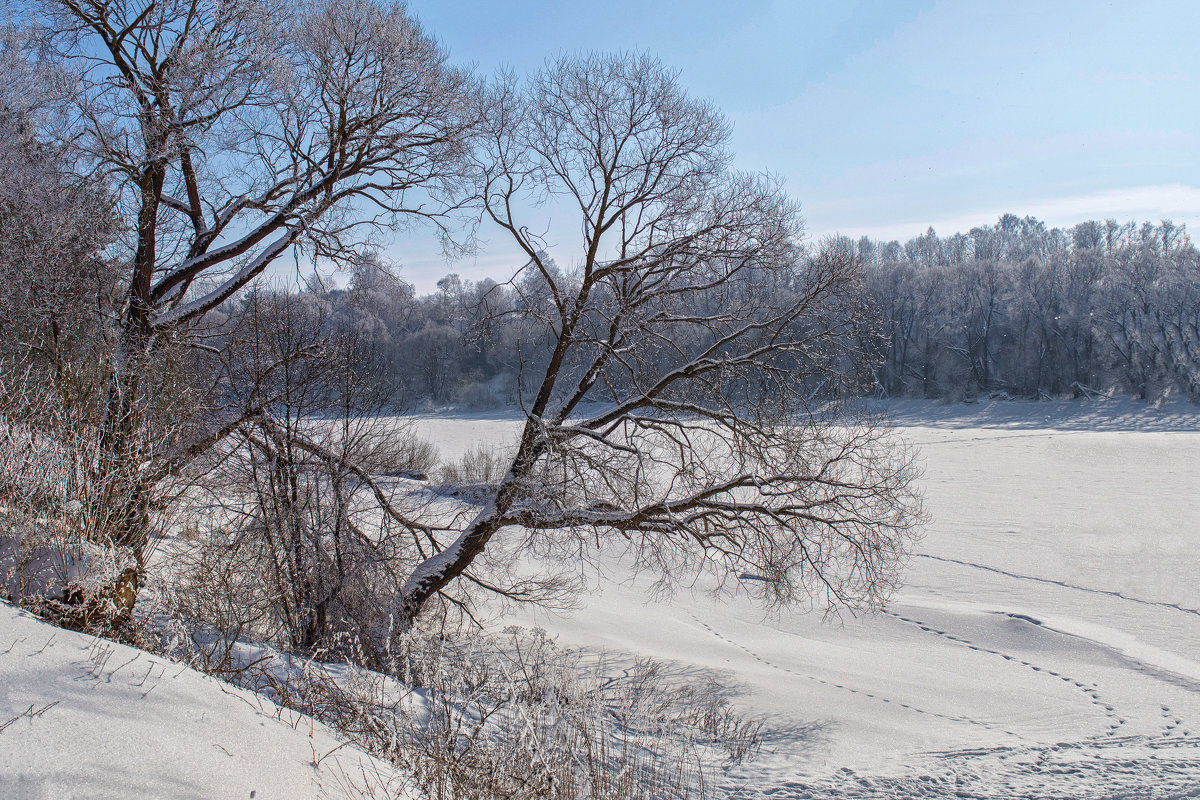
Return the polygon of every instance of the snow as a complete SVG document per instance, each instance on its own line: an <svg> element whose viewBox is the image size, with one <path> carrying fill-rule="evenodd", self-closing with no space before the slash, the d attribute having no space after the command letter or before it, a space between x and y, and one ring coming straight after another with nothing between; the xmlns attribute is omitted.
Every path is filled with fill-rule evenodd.
<svg viewBox="0 0 1200 800"><path fill-rule="evenodd" d="M246 798L290 800L301 798L358 798L366 791L390 784L395 797L404 787L388 766L343 743L321 724L175 663L120 644L51 627L31 615L0 602L0 727L0 769L0 798L7 800L56 800L72 798Z"/></svg>
<svg viewBox="0 0 1200 800"><path fill-rule="evenodd" d="M714 599L704 578L668 599L654 596L647 581L631 579L616 567L568 618L520 609L511 619L544 627L564 645L669 659L680 675L717 674L742 709L769 717L768 742L760 759L720 776L733 798L771 797L1159 797L1200 796L1200 515L1200 409L1177 402L1160 408L1112 400L1107 403L991 403L951 406L912 402L886 403L905 437L923 452L926 501L934 519L910 564L906 584L881 614L827 621L818 614L765 611L747 596ZM513 417L417 418L415 428L451 457L480 441L509 442L519 429Z"/></svg>
<svg viewBox="0 0 1200 800"><path fill-rule="evenodd" d="M731 800L774 798L1156 798L1200 796L1200 503L1200 409L1176 403L1157 409L1134 403L1004 403L951 406L906 402L886 405L923 455L925 499L934 518L909 565L906 583L882 613L826 621L819 613L766 612L747 595L715 598L705 577L665 598L615 564L569 617L518 608L506 621L543 626L565 646L667 660L679 682L716 675L739 708L768 720L761 757L716 776ZM343 797L384 768L350 747L342 747L322 726L189 670L125 647L46 627L27 614L0 605L0 725L15 718L0 734L0 798L117 797ZM511 444L521 425L513 413L416 417L414 425L449 461L479 443Z"/></svg>

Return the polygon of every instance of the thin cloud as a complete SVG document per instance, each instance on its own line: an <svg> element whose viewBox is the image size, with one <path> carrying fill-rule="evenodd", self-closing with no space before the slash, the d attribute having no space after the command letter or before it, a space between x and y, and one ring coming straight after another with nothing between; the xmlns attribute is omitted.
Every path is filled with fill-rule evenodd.
<svg viewBox="0 0 1200 800"><path fill-rule="evenodd" d="M850 226L817 234L814 238L834 233L855 237L865 236L884 241L895 239L903 241L923 233L931 226L942 235L968 231L974 227L994 224L1003 213L1037 217L1051 226L1068 227L1083 221L1114 218L1119 221L1156 222L1167 219L1200 231L1200 188L1177 184L1168 184L1097 192L1081 195L1039 200L1025 203L1011 203L1003 207L938 219L915 220L872 226Z"/></svg>

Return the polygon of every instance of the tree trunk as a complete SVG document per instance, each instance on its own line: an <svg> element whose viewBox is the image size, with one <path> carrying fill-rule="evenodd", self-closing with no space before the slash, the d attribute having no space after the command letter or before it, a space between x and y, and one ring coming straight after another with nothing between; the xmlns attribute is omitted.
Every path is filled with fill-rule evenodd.
<svg viewBox="0 0 1200 800"><path fill-rule="evenodd" d="M106 521L99 533L109 541L100 543L131 548L141 569L149 536L149 488L138 476L140 454L136 445L136 433L141 421L141 388L152 340L151 284L156 262L156 230L158 209L166 170L164 164L155 161L144 169L140 180L141 204L138 216L138 237L131 280L123 313L121 337L115 356L107 395L105 415L101 428L99 478L105 484L96 501L105 507L96 509L97 519Z"/></svg>

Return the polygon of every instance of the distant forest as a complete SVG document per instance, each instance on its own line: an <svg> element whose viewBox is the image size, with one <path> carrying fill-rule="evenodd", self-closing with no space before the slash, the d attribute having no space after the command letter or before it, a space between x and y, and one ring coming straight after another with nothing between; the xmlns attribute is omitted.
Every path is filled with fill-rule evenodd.
<svg viewBox="0 0 1200 800"><path fill-rule="evenodd" d="M871 372L839 387L840 392L958 401L984 396L1042 399L1121 394L1151 401L1177 393L1200 402L1200 255L1183 226L1089 221L1069 229L1049 228L1037 219L1006 214L995 224L941 238L932 230L908 241L840 240L862 263L863 314L868 318L857 346L871 352ZM322 317L354 330L374 373L386 384L397 407L456 405L477 407L517 403L521 370L542 366L548 344L523 315L507 313L538 300L539 288L528 278L501 285L492 280L470 281L451 273L438 282L436 291L423 297L377 262L367 261L354 270L348 288L327 290L311 280L307 300L324 305Z"/></svg>

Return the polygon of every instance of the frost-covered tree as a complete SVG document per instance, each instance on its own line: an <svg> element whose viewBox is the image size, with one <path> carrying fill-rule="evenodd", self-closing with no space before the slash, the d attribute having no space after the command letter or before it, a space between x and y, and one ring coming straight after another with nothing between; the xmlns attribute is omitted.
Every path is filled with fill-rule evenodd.
<svg viewBox="0 0 1200 800"><path fill-rule="evenodd" d="M23 31L0 27L0 483L0 596L26 605L61 596L66 580L84 580L105 572L111 580L121 571L96 569L90 553L79 547L85 533L95 531L104 518L83 512L81 502L92 496L87 466L95 452L96 420L102 404L110 316L118 294L117 275L105 253L118 228L111 195L97 177L79 173L54 135L61 125L61 99L70 82L51 62L38 58Z"/></svg>
<svg viewBox="0 0 1200 800"><path fill-rule="evenodd" d="M148 409L171 399L179 381L161 381L164 353L191 346L185 408L219 396L220 359L205 359L210 344L199 341L196 331L214 320L213 314L294 247L328 262L358 256L358 248L378 229L412 220L428 221L447 234L467 140L478 113L469 76L447 64L445 53L402 7L365 0L288 3L258 0L48 0L39 5L41 30L64 71L75 77L71 157L110 183L124 213L122 251L124 300L119 306L103 422L102 473L108 475L122 506L106 538L139 554L147 541L151 489L255 413L257 400L242 408L214 407L194 425L157 432Z"/></svg>
<svg viewBox="0 0 1200 800"><path fill-rule="evenodd" d="M878 357L877 389L885 393L960 398L998 391L1033 398L1121 391L1149 400L1176 391L1199 400L1200 308L1196 292L1198 255L1184 228L1167 220L1158 225L1086 221L1069 231L1050 229L1036 219L1006 214L993 226L983 226L941 242L930 232L905 244L859 244L860 251L869 253L868 290L891 336Z"/></svg>
<svg viewBox="0 0 1200 800"><path fill-rule="evenodd" d="M29 52L31 43L26 31L0 27L0 166L0 286L0 367L11 374L29 368L52 383L63 401L81 401L95 375L103 335L102 316L109 310L116 283L114 271L103 255L118 229L115 208L103 182L75 170L64 148L53 141L61 123L62 99L70 80L50 63Z"/></svg>
<svg viewBox="0 0 1200 800"><path fill-rule="evenodd" d="M661 63L644 56L562 57L522 84L506 79L493 89L487 149L475 164L486 215L524 251L529 265L512 285L517 312L545 344L544 359L523 373L525 423L506 471L477 514L415 565L396 597L395 612L402 623L410 622L428 601L461 577L496 587L497 579L480 568L486 550L506 547L579 561L607 542L619 543L668 580L704 563L729 576L752 571L776 602L811 597L838 606L871 606L887 597L921 513L911 461L881 430L820 405L834 386L856 381L859 263L843 242L810 253L801 250L798 209L771 179L730 170L729 125L711 105L688 97ZM560 245L536 234L546 226L528 210L544 198L577 220L578 239Z"/></svg>

